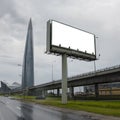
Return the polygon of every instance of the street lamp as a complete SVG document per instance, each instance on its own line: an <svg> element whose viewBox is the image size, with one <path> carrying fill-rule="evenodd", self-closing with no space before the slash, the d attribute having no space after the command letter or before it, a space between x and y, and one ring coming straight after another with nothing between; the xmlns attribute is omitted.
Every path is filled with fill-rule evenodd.
<svg viewBox="0 0 120 120"><path fill-rule="evenodd" d="M96 63L94 59L94 71L96 75ZM99 54L97 59L99 60L100 56L100 54ZM96 39L98 39L97 35L95 38Z"/></svg>
<svg viewBox="0 0 120 120"><path fill-rule="evenodd" d="M94 59L94 71L96 75L96 61ZM100 55L99 53L97 60L101 59L100 58Z"/></svg>
<svg viewBox="0 0 120 120"><path fill-rule="evenodd" d="M53 81L53 62L52 64L52 83Z"/></svg>
<svg viewBox="0 0 120 120"><path fill-rule="evenodd" d="M53 61L52 64L52 73L51 71L52 75L52 82L54 82L54 77L53 74L54 76L53 69L53 63L57 61ZM53 95L54 93L54 88L53 90Z"/></svg>
<svg viewBox="0 0 120 120"><path fill-rule="evenodd" d="M57 62L55 61L53 61L52 64L52 83L54 80L54 74L53 67L53 63Z"/></svg>

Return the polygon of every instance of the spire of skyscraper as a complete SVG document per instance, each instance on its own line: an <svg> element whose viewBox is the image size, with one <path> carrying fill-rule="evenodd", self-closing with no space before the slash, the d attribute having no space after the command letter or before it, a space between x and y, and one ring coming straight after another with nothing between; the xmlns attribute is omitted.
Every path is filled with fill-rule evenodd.
<svg viewBox="0 0 120 120"><path fill-rule="evenodd" d="M22 89L24 89L30 87L34 85L34 60L33 45L33 35L32 24L32 20L30 19L28 27L27 35L25 49L23 62L22 75Z"/></svg>

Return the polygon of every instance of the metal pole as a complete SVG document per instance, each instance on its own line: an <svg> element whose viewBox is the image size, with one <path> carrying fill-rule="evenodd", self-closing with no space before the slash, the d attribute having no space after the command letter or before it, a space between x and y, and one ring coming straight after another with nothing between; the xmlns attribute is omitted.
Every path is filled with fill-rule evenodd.
<svg viewBox="0 0 120 120"><path fill-rule="evenodd" d="M96 75L96 63L94 59L94 71Z"/></svg>
<svg viewBox="0 0 120 120"><path fill-rule="evenodd" d="M53 81L53 63L52 65L52 83Z"/></svg>
<svg viewBox="0 0 120 120"><path fill-rule="evenodd" d="M64 54L62 56L62 103L65 104L67 103L67 56L68 55Z"/></svg>
<svg viewBox="0 0 120 120"><path fill-rule="evenodd" d="M53 73L53 62L52 64L52 82L54 82L54 79L53 76L54 78ZM54 88L52 92L53 92L54 95Z"/></svg>

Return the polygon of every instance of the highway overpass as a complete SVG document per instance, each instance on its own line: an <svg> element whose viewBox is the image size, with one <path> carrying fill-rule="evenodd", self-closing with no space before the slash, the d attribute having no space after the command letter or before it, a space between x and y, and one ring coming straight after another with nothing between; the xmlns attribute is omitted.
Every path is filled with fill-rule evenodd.
<svg viewBox="0 0 120 120"><path fill-rule="evenodd" d="M120 65L116 65L118 66L115 66L99 70L95 71L82 74L75 76L69 77L68 80L68 87L70 90L71 95L73 95L74 91L74 87L82 86L91 85L95 85L95 90L96 98L99 94L98 87L99 84L107 83L120 82ZM61 88L61 80L57 80L55 81L50 82L43 84L39 85L29 88L29 93L31 94L38 95L42 94L45 95L47 90L57 89L57 92L58 96Z"/></svg>

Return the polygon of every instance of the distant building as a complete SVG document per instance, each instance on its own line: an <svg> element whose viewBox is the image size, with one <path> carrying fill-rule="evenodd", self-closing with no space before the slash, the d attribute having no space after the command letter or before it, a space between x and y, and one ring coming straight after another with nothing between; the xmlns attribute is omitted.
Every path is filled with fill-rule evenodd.
<svg viewBox="0 0 120 120"><path fill-rule="evenodd" d="M16 82L13 83L13 84L8 87L13 91L14 90L21 89L21 84L20 84Z"/></svg>
<svg viewBox="0 0 120 120"><path fill-rule="evenodd" d="M28 27L27 36L25 49L24 56L23 64L22 73L22 89L25 89L33 86L34 84L34 61L33 46L33 37L32 26L32 22L30 18L29 26Z"/></svg>
<svg viewBox="0 0 120 120"><path fill-rule="evenodd" d="M120 96L120 82L116 82L114 83L109 83L99 84L99 94L102 95L118 95L119 94ZM87 93L94 93L95 91L95 86L93 85L88 85L90 86L85 86L84 88L84 92Z"/></svg>
<svg viewBox="0 0 120 120"><path fill-rule="evenodd" d="M1 81L1 93L9 93L11 90L7 84L5 82Z"/></svg>
<svg viewBox="0 0 120 120"><path fill-rule="evenodd" d="M6 84L5 82L1 81L1 85L0 92L3 93L8 93L19 90L21 89L21 85L19 83L15 82L11 85Z"/></svg>

